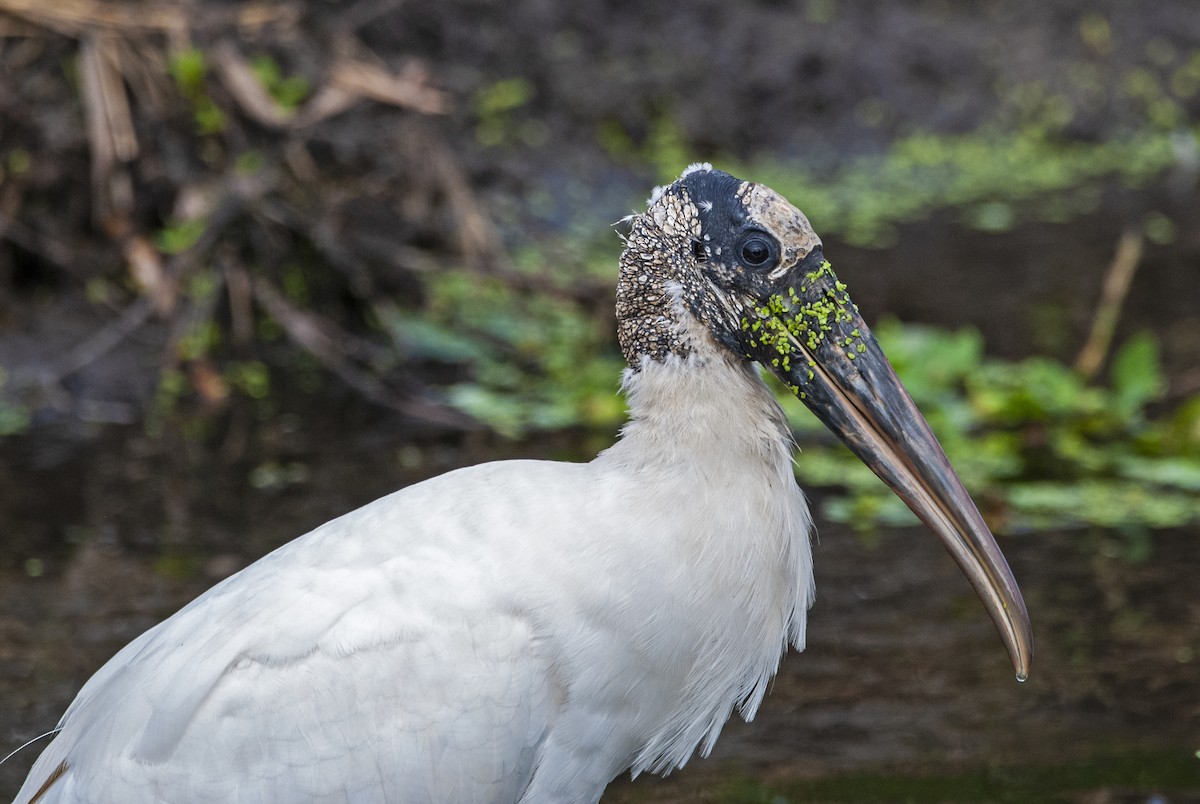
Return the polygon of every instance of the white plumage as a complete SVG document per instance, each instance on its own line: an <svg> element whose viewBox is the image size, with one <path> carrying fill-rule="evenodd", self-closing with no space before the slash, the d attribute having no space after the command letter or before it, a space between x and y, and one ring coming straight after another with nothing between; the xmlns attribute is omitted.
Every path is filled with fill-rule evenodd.
<svg viewBox="0 0 1200 804"><path fill-rule="evenodd" d="M459 470L394 493L297 539L216 587L121 651L84 687L17 800L26 801L63 760L69 768L43 801L517 801L594 801L621 770L664 770L682 764L701 740L709 747L737 701L752 716L788 638L801 648L812 587L808 513L791 475L790 438L776 405L752 370L698 357L649 365L629 381L632 420L620 442L587 465L515 460Z"/></svg>
<svg viewBox="0 0 1200 804"><path fill-rule="evenodd" d="M462 469L396 492L298 538L223 582L122 650L83 687L17 798L19 802L233 801L256 802L585 802L598 800L608 782L623 770L665 772L710 749L733 708L752 718L788 643L802 649L813 592L809 513L791 472L792 442L782 411L719 320L723 308L746 309L736 290L719 299L699 269L729 272L717 245L695 246L700 233L738 238L745 229L776 238L780 260L819 257L819 241L795 219L727 223L721 214L738 215L746 184L703 167L655 196L651 214L635 220L618 293L623 345L632 366L624 378L631 416L619 442L586 465L516 460ZM757 260L760 242L742 250Z"/></svg>

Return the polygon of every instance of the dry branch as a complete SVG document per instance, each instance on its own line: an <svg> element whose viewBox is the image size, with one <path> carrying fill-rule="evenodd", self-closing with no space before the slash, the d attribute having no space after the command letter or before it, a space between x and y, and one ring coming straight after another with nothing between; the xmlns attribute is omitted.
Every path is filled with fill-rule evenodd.
<svg viewBox="0 0 1200 804"><path fill-rule="evenodd" d="M410 62L396 75L374 64L354 59L343 58L335 62L332 69L332 81L334 86L347 93L364 97L382 103L431 115L446 113L449 109L449 100L445 93L429 86L430 75L427 68L419 62Z"/></svg>
<svg viewBox="0 0 1200 804"><path fill-rule="evenodd" d="M275 128L288 127L296 117L295 110L283 108L274 100L255 74L250 64L230 41L225 40L217 44L212 51L214 65L221 81L245 114L260 124Z"/></svg>
<svg viewBox="0 0 1200 804"><path fill-rule="evenodd" d="M118 44L109 34L98 33L83 37L80 52L80 71L83 105L91 154L91 176L94 214L104 228L118 224L109 217L124 218L134 205L129 177L119 165L133 160L138 155L138 145L116 51Z"/></svg>
<svg viewBox="0 0 1200 804"><path fill-rule="evenodd" d="M0 13L5 13L70 37L79 37L97 28L120 32L174 34L184 30L204 30L234 27L245 30L253 30L272 25L294 25L300 17L300 10L295 4L276 2L252 2L221 9L208 6L185 6L155 2L125 3L93 0L0 0Z"/></svg>
<svg viewBox="0 0 1200 804"><path fill-rule="evenodd" d="M420 129L419 116L447 113L450 95L434 86L428 69L414 60L397 69L357 40L350 19L370 20L396 7L401 0L367 0L335 16L295 0L241 3L93 0L0 0L0 37L20 37L0 44L0 65L31 86L50 87L69 115L74 162L47 160L39 143L46 125L40 117L17 115L25 150L37 152L27 178L6 183L0 203L0 236L80 282L112 278L123 264L138 297L26 378L49 396L70 397L61 380L104 358L152 320L166 322L166 362L177 362L180 341L206 320L227 327L234 350L246 350L253 342L255 308L274 318L292 342L369 401L438 427L478 429L469 417L419 397L419 383L383 373L396 355L287 300L261 273L261 265L311 265L314 248L321 263L337 267L358 304L368 312L383 295L419 285L412 273L440 269L434 248L457 249L474 269L504 277L503 245L456 158L433 129ZM282 105L251 62L257 52L282 53L284 63L314 65L315 91L297 108ZM361 136L356 126L314 126L369 102L407 111L394 129L417 133L395 149ZM225 399L218 356L189 354L185 366L195 391L212 402ZM168 238L187 237L198 219L206 223L196 242L173 256L163 252L150 233L161 226ZM314 60L298 26L337 16ZM184 291L188 277L213 278L221 293L191 299ZM78 45L77 84L62 74L60 53ZM198 188L218 188L219 203L187 210ZM340 174L312 157L336 142ZM71 202L58 217L38 219L64 196ZM24 103L22 80L14 80L7 96ZM367 226L345 225L355 213L370 210ZM195 48L204 58L174 60ZM247 252L258 255L255 264L239 262ZM282 135L250 130L242 120Z"/></svg>
<svg viewBox="0 0 1200 804"><path fill-rule="evenodd" d="M43 386L57 384L67 377L95 362L108 353L144 324L152 315L154 309L151 297L141 297L130 304L120 315L92 334L84 341L73 348L37 378Z"/></svg>
<svg viewBox="0 0 1200 804"><path fill-rule="evenodd" d="M0 210L0 239L8 240L50 264L69 272L75 255L69 247L40 232L33 229L5 211Z"/></svg>
<svg viewBox="0 0 1200 804"><path fill-rule="evenodd" d="M343 381L369 401L421 421L457 429L477 429L479 425L464 414L443 406L403 398L372 375L355 365L345 345L352 343L355 339L331 321L312 312L299 309L290 303L283 294L264 278L255 276L252 283L255 298L262 307L283 329L292 340Z"/></svg>
<svg viewBox="0 0 1200 804"><path fill-rule="evenodd" d="M156 293L147 293L132 303L115 319L106 324L70 350L36 378L42 386L53 385L106 355L151 318L162 298ZM195 270L222 235L225 228L241 213L246 201L246 185L234 183L235 188L216 206L205 230L191 247L174 256L164 272L165 276L161 281L177 286L180 280Z"/></svg>
<svg viewBox="0 0 1200 804"><path fill-rule="evenodd" d="M1120 317L1121 308L1127 295L1143 252L1143 237L1140 229L1129 227L1123 231L1118 242L1113 260L1106 274L1101 295L1087 340L1075 360L1074 369L1089 381L1097 374L1107 355Z"/></svg>
<svg viewBox="0 0 1200 804"><path fill-rule="evenodd" d="M413 61L399 73L394 74L375 64L348 57L340 57L332 64L329 82L317 92L299 110L283 107L272 97L259 79L249 62L231 41L225 40L216 45L212 51L214 65L222 83L244 113L259 124L273 128L305 127L337 115L366 99L426 114L445 114L449 108L449 100L445 93L430 86L428 69Z"/></svg>

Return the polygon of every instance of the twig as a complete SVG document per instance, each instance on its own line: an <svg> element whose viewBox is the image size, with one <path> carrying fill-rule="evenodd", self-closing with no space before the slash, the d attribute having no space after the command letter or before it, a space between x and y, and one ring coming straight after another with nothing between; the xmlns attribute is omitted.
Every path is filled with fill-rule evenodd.
<svg viewBox="0 0 1200 804"><path fill-rule="evenodd" d="M278 197L266 199L256 207L256 213L266 221L286 228L294 234L311 242L329 264L347 277L351 292L363 299L370 299L376 292L375 283L361 249L350 248L354 244L342 234L335 231L330 221L334 216L325 208L316 216L306 214ZM395 265L396 253L389 252L385 259Z"/></svg>
<svg viewBox="0 0 1200 804"><path fill-rule="evenodd" d="M296 117L296 110L285 108L276 102L255 74L250 64L230 41L226 40L218 43L212 50L214 64L223 84L246 115L259 124L274 128L284 128L290 125Z"/></svg>
<svg viewBox="0 0 1200 804"><path fill-rule="evenodd" d="M394 74L383 68L357 59L341 58L334 63L332 70L332 82L339 88L385 104L411 109L426 114L445 114L449 109L449 100L447 94L429 86L429 70L419 62L410 62L398 73Z"/></svg>
<svg viewBox="0 0 1200 804"><path fill-rule="evenodd" d="M218 254L218 263L224 275L227 297L230 313L230 327L234 345L240 348L246 348L254 339L253 294L252 286L249 276L243 267L237 264L230 253Z"/></svg>
<svg viewBox="0 0 1200 804"><path fill-rule="evenodd" d="M1121 308L1127 295L1143 251L1143 237L1140 230L1131 226L1122 232L1111 264L1106 274L1099 303L1093 317L1090 333L1074 364L1075 370L1087 380L1094 378L1107 356L1120 315Z"/></svg>
<svg viewBox="0 0 1200 804"><path fill-rule="evenodd" d="M47 371L38 377L42 385L56 384L68 376L91 364L105 355L113 349L148 320L154 310L153 299L148 296L142 296L129 305L116 319L110 321L51 365Z"/></svg>
<svg viewBox="0 0 1200 804"><path fill-rule="evenodd" d="M330 108L323 113L326 117L342 106L352 105L363 97L428 114L444 114L451 110L451 100L449 94L431 87L428 67L421 61L411 59L403 65L398 73L393 73L386 61L355 36L344 32L334 36L332 65L330 69L331 80L320 94L329 95L324 104ZM320 98L314 98L302 116L306 122L315 122L322 118ZM338 26L347 25L353 13L369 7L371 3L360 3L336 21ZM342 27L343 31L352 31L352 27Z"/></svg>
<svg viewBox="0 0 1200 804"><path fill-rule="evenodd" d="M104 356L144 324L155 310L156 299L154 294L147 294L134 301L115 319L107 323L52 364L47 371L40 373L37 379L43 387L61 382L65 378ZM246 201L246 193L253 192L235 182L235 188L216 205L205 230L193 245L175 256L165 270L168 280L176 283L196 268L203 254L207 253L215 244L226 226L239 215Z"/></svg>
<svg viewBox="0 0 1200 804"><path fill-rule="evenodd" d="M138 155L139 149L128 98L125 90L121 54L123 43L116 37L109 35L99 35L88 39L94 39L101 68L101 86L103 93L103 109L107 125L111 132L116 158L123 162L133 161Z"/></svg>
<svg viewBox="0 0 1200 804"><path fill-rule="evenodd" d="M74 266L75 255L69 248L54 240L47 234L34 230L16 218L0 210L0 241L7 240L70 274Z"/></svg>
<svg viewBox="0 0 1200 804"><path fill-rule="evenodd" d="M143 295L150 297L154 305L154 312L161 317L167 317L175 308L178 298L178 282L165 268L161 254L143 234L133 234L122 239L121 250L129 269L129 276Z"/></svg>
<svg viewBox="0 0 1200 804"><path fill-rule="evenodd" d="M466 415L451 409L418 401L400 399L380 381L353 364L341 343L352 338L330 321L313 313L296 308L268 281L260 276L253 279L254 297L263 308L283 329L292 340L348 385L369 401L380 406L429 423L460 429L477 429L479 424Z"/></svg>
<svg viewBox="0 0 1200 804"><path fill-rule="evenodd" d="M0 13L7 13L71 37L77 37L98 27L128 32L155 33L173 33L186 28L196 30L221 28L233 25L239 28L252 30L275 24L292 25L299 19L300 12L294 3L254 2L237 5L224 9L207 6L191 9L161 2L123 3L100 0L0 0Z"/></svg>
<svg viewBox="0 0 1200 804"><path fill-rule="evenodd" d="M364 99L432 115L447 113L450 103L446 93L429 86L429 72L422 64L413 61L397 74L369 62L341 56L333 63L329 82L299 109L283 107L271 96L256 75L249 62L231 41L225 40L213 47L213 62L224 86L246 115L261 125L277 129L309 126L345 111Z"/></svg>
<svg viewBox="0 0 1200 804"><path fill-rule="evenodd" d="M416 129L426 163L437 178L446 197L457 225L456 230L460 250L466 260L482 267L504 265L504 250L499 233L479 202L468 178L459 161L444 142L423 126Z"/></svg>
<svg viewBox="0 0 1200 804"><path fill-rule="evenodd" d="M138 144L119 64L118 44L110 34L98 33L83 37L80 53L80 66L83 105L91 154L91 175L94 205L98 222L105 226L110 223L109 218L123 219L133 206L132 187L129 178L117 164L131 162L138 155Z"/></svg>

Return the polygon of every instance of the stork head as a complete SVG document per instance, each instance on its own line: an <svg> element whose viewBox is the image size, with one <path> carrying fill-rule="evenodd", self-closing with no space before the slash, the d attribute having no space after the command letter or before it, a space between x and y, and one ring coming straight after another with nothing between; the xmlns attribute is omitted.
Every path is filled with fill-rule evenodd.
<svg viewBox="0 0 1200 804"><path fill-rule="evenodd" d="M1001 634L1019 679L1026 678L1032 657L1031 629L1021 593L997 544L941 448L824 255L822 245L804 214L775 191L703 165L694 165L669 187L656 189L646 212L633 218L621 264L617 298L618 332L624 353L635 371L645 359L664 360L672 354L685 358L702 349L696 340L694 321L729 358L758 362L777 375L800 400L893 490L943 542L981 598Z"/></svg>

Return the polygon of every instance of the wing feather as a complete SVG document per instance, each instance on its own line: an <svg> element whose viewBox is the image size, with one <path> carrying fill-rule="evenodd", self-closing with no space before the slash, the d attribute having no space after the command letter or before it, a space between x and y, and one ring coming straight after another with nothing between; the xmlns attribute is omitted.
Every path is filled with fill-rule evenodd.
<svg viewBox="0 0 1200 804"><path fill-rule="evenodd" d="M516 800L529 782L550 717L549 658L542 654L536 625L516 600L499 597L493 575L529 520L513 510L497 518L480 509L508 506L494 490L505 463L462 470L388 496L295 540L218 585L120 651L83 688L61 721L62 731L39 758L27 787L66 762L67 770L46 792L43 801L191 800L438 801ZM37 785L17 799L27 801Z"/></svg>

